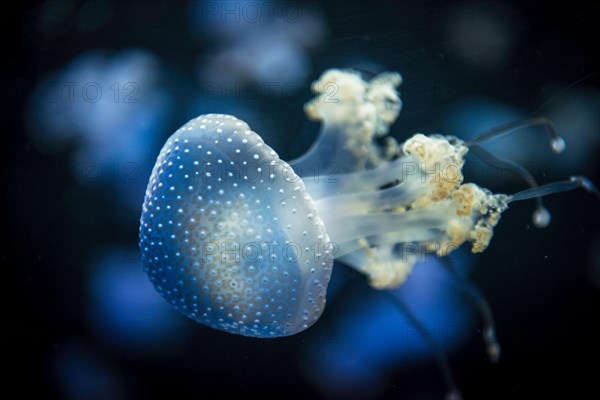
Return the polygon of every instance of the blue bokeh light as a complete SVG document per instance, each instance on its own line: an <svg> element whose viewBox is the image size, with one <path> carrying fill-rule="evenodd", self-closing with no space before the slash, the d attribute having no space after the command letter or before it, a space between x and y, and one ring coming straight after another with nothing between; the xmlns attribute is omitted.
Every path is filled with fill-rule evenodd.
<svg viewBox="0 0 600 400"><path fill-rule="evenodd" d="M223 2L195 2L190 5L190 30L199 33L201 37L211 37L217 45L215 50L210 56L199 59L198 77L202 85L211 84L228 84L227 91L234 90L236 84L246 85L250 84L257 85L267 96L286 97L300 90L307 80L311 69L311 61L308 50L322 42L327 35L324 19L318 8L295 5L288 3L253 1L225 1Z"/></svg>
<svg viewBox="0 0 600 400"><path fill-rule="evenodd" d="M113 348L118 350L145 356L167 355L180 348L185 342L186 333L192 323L177 313L154 289L143 270L136 251L124 249L115 249L104 252L91 266L88 312L89 322L100 339Z"/></svg>
<svg viewBox="0 0 600 400"><path fill-rule="evenodd" d="M140 49L127 49L113 54L100 50L90 50L76 57L60 71L49 76L38 85L31 99L29 120L30 135L41 151L53 154L73 146L72 167L74 176L83 184L103 184L113 186L125 205L132 209L138 209L146 184L145 179L152 165L153 150L157 149L164 133L172 101L166 91L160 87L160 60L150 52Z"/></svg>
<svg viewBox="0 0 600 400"><path fill-rule="evenodd" d="M92 347L80 340L72 340L59 347L50 363L50 372L54 379L62 398L70 400L79 400L112 399L117 400L129 398L127 386L120 378L118 369L104 357L94 351Z"/></svg>
<svg viewBox="0 0 600 400"><path fill-rule="evenodd" d="M305 374L317 389L328 395L352 397L371 396L384 388L394 367L412 365L433 358L432 348L400 308L392 301L373 289L365 289L347 302L340 313L330 325L321 327L316 339L308 345L301 361ZM448 351L455 349L476 333L475 317L459 288L439 260L429 256L424 262L418 263L405 283L391 292L392 297L405 302L429 333L434 338ZM453 256L459 269L464 273L471 262L461 253L458 257Z"/></svg>

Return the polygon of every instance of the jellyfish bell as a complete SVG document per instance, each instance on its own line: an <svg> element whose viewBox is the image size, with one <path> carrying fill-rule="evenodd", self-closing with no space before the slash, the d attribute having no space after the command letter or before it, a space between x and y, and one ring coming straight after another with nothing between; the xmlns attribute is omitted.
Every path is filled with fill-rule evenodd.
<svg viewBox="0 0 600 400"><path fill-rule="evenodd" d="M249 336L268 337L292 335L312 325L322 313L333 261L331 243L312 199L293 170L242 121L232 116L220 114L207 114L191 120L168 139L159 156L149 182L141 220L140 243L146 270L156 289L180 311L199 322L218 329Z"/></svg>
<svg viewBox="0 0 600 400"><path fill-rule="evenodd" d="M367 83L350 71L329 70L313 87L318 96L306 106L308 115L324 123L317 144L299 159L286 163L244 122L230 115L206 114L189 121L169 138L160 153L150 178L143 207L140 230L140 247L146 272L159 293L185 315L213 328L242 335L268 338L295 334L313 325L323 312L334 257L367 275L372 286L381 290L396 287L406 280L415 264L415 257L398 258L389 249L400 244L416 245L419 251L445 256L466 242L471 242L473 253L485 250L503 211L513 202L580 187L595 191L592 183L582 177L542 186L529 180L531 188L513 195L495 194L472 183L463 183L462 169L465 155L483 141L517 129L518 125L487 133L468 142L449 136L416 134L400 146L391 140L383 151L372 146L373 137L385 135L398 114L401 104L395 88L402 80L398 74L382 74ZM343 167L330 181L301 178L304 168L318 162L328 155ZM490 359L497 359L499 352L490 318L486 322L487 306L479 294L471 291L474 302L483 312L485 325L483 332ZM549 221L549 213L539 205L536 217L541 226ZM510 163L481 151L482 158L494 163ZM326 101L327 83L335 89L335 101ZM560 138L553 134L551 143L560 151ZM546 120L531 120L529 124L548 125ZM357 159L369 161L356 167Z"/></svg>

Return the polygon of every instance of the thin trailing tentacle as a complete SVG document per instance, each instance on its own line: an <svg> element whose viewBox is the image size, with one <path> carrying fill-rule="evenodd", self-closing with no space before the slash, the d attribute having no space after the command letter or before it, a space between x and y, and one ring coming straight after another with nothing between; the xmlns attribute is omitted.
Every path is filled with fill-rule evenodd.
<svg viewBox="0 0 600 400"><path fill-rule="evenodd" d="M389 291L381 291L380 293L389 301L391 302L403 312L410 322L428 344L433 352L447 389L445 400L459 400L463 398L454 380L449 363L447 354L440 343L430 334L420 320L416 316L404 300L395 296Z"/></svg>
<svg viewBox="0 0 600 400"><path fill-rule="evenodd" d="M483 324L482 335L488 357L490 362L494 363L498 361L501 353L501 347L496 337L495 322L491 308L485 297L476 285L458 273L451 258L445 257L441 259L443 265L451 277L477 309Z"/></svg>

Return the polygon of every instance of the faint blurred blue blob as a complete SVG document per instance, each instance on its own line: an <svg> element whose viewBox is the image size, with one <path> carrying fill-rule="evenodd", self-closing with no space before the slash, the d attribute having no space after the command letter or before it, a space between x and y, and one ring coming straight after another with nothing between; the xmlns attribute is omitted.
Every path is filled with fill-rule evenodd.
<svg viewBox="0 0 600 400"><path fill-rule="evenodd" d="M119 376L119 371L104 358L90 347L82 342L73 341L57 347L50 364L50 377L60 393L60 398L71 400L95 400L112 399L116 400L130 398Z"/></svg>
<svg viewBox="0 0 600 400"><path fill-rule="evenodd" d="M545 87L546 99L538 113L549 117L555 125L558 132L566 140L566 150L549 166L556 172L577 171L581 173L592 171L600 164L598 153L600 146L600 91L592 87L570 87L570 85L553 83Z"/></svg>
<svg viewBox="0 0 600 400"><path fill-rule="evenodd" d="M201 78L208 81L227 82L229 74L247 85L254 84L267 94L273 96L288 96L300 89L300 85L305 82L311 66L308 53L294 43L278 38L256 36L251 38L243 39L209 59L204 69L200 72Z"/></svg>
<svg viewBox="0 0 600 400"><path fill-rule="evenodd" d="M210 55L199 60L199 79L202 84L226 84L229 92L240 90L236 85L255 85L268 96L283 97L293 94L304 85L311 69L310 57L307 50L321 43L327 35L327 29L323 13L315 6L299 5L289 2L251 1L209 1L190 3L190 23L191 29L199 39L210 39L212 44L217 43L216 50Z"/></svg>
<svg viewBox="0 0 600 400"><path fill-rule="evenodd" d="M189 328L193 323L182 317L156 292L143 271L138 252L126 249L105 251L90 267L88 318L94 332L101 341L114 349L135 355L148 357L167 356L174 353L185 344L185 338Z"/></svg>
<svg viewBox="0 0 600 400"><path fill-rule="evenodd" d="M300 361L304 374L317 390L328 396L351 398L373 398L387 387L389 376L395 367L413 365L417 362L432 359L433 355L431 348L399 307L392 301L373 289L366 288L344 305L332 324L325 326L316 325L320 332L307 346ZM403 285L391 292L392 296L406 302L431 335L450 351L458 347L472 335L476 334L474 314L459 289L438 259L432 257L416 265L408 279ZM458 266L463 271L467 262Z"/></svg>
<svg viewBox="0 0 600 400"><path fill-rule="evenodd" d="M271 13L271 7L267 7L266 2L262 1L242 0L225 0L221 1L207 1L191 2L189 5L189 18L190 30L201 39L205 36L215 37L225 40L235 40L244 35L244 33L258 25L262 25L268 22L272 24L274 17Z"/></svg>
<svg viewBox="0 0 600 400"><path fill-rule="evenodd" d="M127 49L114 53L98 50L91 50L79 55L60 71L47 77L37 85L31 99L27 121L31 138L40 150L52 154L70 148L73 152L73 171L76 178L84 184L107 184L113 186L123 202L132 209L139 209L154 156L160 145L172 102L165 90L160 87L160 61L152 53L141 49Z"/></svg>
<svg viewBox="0 0 600 400"><path fill-rule="evenodd" d="M324 40L328 33L325 17L318 4L302 2L284 2L241 0L225 0L223 1L213 1L191 2L189 6L189 23L190 29L200 41L205 38L216 39L223 42L233 42L245 38L249 35L274 35L304 47L316 46Z"/></svg>
<svg viewBox="0 0 600 400"><path fill-rule="evenodd" d="M466 2L453 4L445 17L445 34L444 41L447 51L472 68L477 69L491 70L504 67L512 58L515 52L520 33L523 29L522 19L510 4L495 1L477 2L468 1Z"/></svg>

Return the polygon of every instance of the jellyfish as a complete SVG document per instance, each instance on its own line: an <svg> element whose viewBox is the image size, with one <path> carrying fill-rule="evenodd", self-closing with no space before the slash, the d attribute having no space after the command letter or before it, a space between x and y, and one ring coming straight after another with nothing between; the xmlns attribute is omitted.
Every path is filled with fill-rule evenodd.
<svg viewBox="0 0 600 400"><path fill-rule="evenodd" d="M261 338L272 338L296 334L315 324L323 312L334 258L366 275L375 289L395 289L408 279L421 253L431 253L443 258L468 241L474 253L485 251L503 212L515 201L537 199L534 223L541 227L550 223L550 215L540 200L545 195L581 187L599 194L588 178L580 177L540 186L525 168L482 149L482 142L505 135L527 125L541 125L549 129L552 149L560 153L565 144L547 119L540 118L504 125L465 142L455 136L416 134L401 144L386 136L402 105L396 87L402 82L399 73L382 73L366 83L357 72L330 69L311 87L317 96L304 106L309 118L323 122L317 141L304 155L287 163L244 121L226 114L204 114L186 123L169 138L160 152L148 184L140 223L140 248L145 269L156 290L179 311L204 325L227 332ZM531 187L512 195L496 194L473 183L463 183L462 166L469 150L493 165L513 168ZM500 351L488 305L475 287L465 280L461 283L480 311L484 322L483 336L490 359L497 359ZM384 142L384 147L373 145L375 138ZM448 270L460 281L451 265Z"/></svg>

